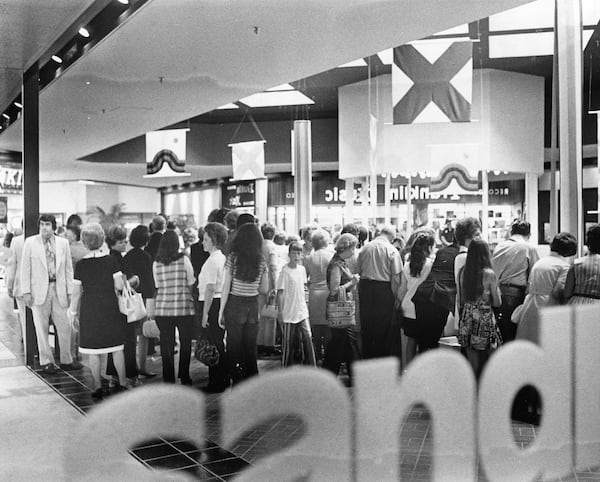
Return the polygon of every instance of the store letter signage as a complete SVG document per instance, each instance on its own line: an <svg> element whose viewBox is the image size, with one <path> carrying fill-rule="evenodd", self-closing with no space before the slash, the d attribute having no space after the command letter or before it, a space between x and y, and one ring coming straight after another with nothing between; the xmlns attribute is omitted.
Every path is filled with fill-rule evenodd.
<svg viewBox="0 0 600 482"><path fill-rule="evenodd" d="M596 369L600 365L598 307L578 307L561 307L542 312L540 347L526 341L515 341L497 351L488 362L478 388L466 359L457 352L441 349L426 353L415 359L403 376L399 378L398 361L394 358L358 362L355 366L355 391L351 401L345 390L329 372L312 368L298 367L267 373L238 386L221 398L222 447L231 448L244 432L273 417L292 414L304 422L303 436L293 444L262 459L233 479L239 481L262 480L354 480L360 481L377 480L400 480L400 431L403 419L415 403L423 403L431 412L433 429L433 480L477 480L477 456L489 481L551 479L568 476L572 469L597 465L600 460L600 381ZM204 397L188 387L163 386L142 387L106 401L81 421L64 452L65 472L69 480L123 479L136 478L147 480L188 480L185 474L150 472L128 455L127 449L142 441L161 436L187 438L202 447L204 430ZM510 417L512 400L524 384L534 385L543 397L543 417L535 440L525 451L514 443Z"/></svg>

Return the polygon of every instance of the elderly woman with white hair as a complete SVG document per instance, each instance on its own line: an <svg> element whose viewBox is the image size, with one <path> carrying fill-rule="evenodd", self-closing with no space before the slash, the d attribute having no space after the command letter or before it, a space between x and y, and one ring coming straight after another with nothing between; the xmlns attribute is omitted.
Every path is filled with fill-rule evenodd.
<svg viewBox="0 0 600 482"><path fill-rule="evenodd" d="M331 338L331 334L326 317L326 311L327 299L329 295L329 289L327 285L327 268L334 254L329 245L330 241L330 236L328 232L322 229L318 229L312 234L311 241L313 251L304 259L303 264L306 270L309 283L308 298L309 319L312 332L312 336L315 353L317 361L322 361L322 354L325 347Z"/></svg>
<svg viewBox="0 0 600 482"><path fill-rule="evenodd" d="M84 245L90 251L75 265L73 293L68 313L72 322L80 321L80 352L88 356L94 387L91 398L100 399L104 396L101 385L101 371L106 364L108 353L112 354L120 385L117 390L126 390L124 347L125 335L115 290L123 290L123 275L115 258L109 255L107 251L101 249L105 239L104 232L100 224L93 223L82 226L81 239Z"/></svg>
<svg viewBox="0 0 600 482"><path fill-rule="evenodd" d="M349 233L344 233L338 239L335 246L335 253L327 266L326 278L329 291L328 301L338 301L341 289L345 291L347 299L351 299L351 291L358 282L358 275L352 273L346 261L353 256L358 240L355 236ZM360 357L354 326L331 328L331 339L327 345L323 367L337 375L342 362L345 362L349 377L352 384L352 363Z"/></svg>

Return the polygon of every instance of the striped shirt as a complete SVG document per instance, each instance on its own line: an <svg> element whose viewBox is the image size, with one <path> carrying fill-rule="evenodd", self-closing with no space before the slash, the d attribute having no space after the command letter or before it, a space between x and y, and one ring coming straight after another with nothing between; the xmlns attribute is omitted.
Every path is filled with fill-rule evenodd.
<svg viewBox="0 0 600 482"><path fill-rule="evenodd" d="M193 270L191 263L185 255L167 265L157 262L153 262L153 272L157 291L155 299L155 316L185 316L194 314L194 304L190 287L194 283Z"/></svg>
<svg viewBox="0 0 600 482"><path fill-rule="evenodd" d="M256 279L250 282L240 280L236 276L235 255L229 254L226 261L225 270L229 270L232 274L232 279L230 291L230 294L243 297L248 297L257 296L259 293L259 288L262 277L267 269L267 265L263 258L261 260L258 275Z"/></svg>

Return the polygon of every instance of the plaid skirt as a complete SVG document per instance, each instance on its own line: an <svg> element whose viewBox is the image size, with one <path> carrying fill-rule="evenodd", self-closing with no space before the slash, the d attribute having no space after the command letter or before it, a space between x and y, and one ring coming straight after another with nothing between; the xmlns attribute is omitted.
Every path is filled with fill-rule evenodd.
<svg viewBox="0 0 600 482"><path fill-rule="evenodd" d="M468 301L463 305L459 322L458 336L458 340L462 347L483 351L498 348L502 343L502 338L496 322L495 316L490 305L480 299L476 301Z"/></svg>

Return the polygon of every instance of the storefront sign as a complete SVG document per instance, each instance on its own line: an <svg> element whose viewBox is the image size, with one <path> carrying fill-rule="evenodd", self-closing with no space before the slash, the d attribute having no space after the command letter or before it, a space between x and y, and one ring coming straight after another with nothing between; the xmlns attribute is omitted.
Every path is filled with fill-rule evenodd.
<svg viewBox="0 0 600 482"><path fill-rule="evenodd" d="M424 183L410 186L410 194L407 184L400 184L392 185L390 189L390 197L392 205L406 202L409 195L412 201L444 202L453 201L472 202L474 197L482 197L481 189L477 191L463 190L459 193L441 192L432 192L426 178ZM343 205L346 201L347 195L345 182L339 179L334 174L320 176L313 179L312 192L312 199L313 205ZM489 202L493 204L502 204L518 202L522 203L524 199L524 180L512 180L510 181L493 181L489 183ZM292 177L283 177L269 180L268 189L268 205L273 206L293 205L295 196ZM355 184L352 196L355 204L361 204L362 188L360 184ZM377 194L377 203L382 206L385 201L384 186L379 184Z"/></svg>
<svg viewBox="0 0 600 482"><path fill-rule="evenodd" d="M6 166L0 166L0 193L17 194L22 193L23 183L23 170L19 168L15 168Z"/></svg>
<svg viewBox="0 0 600 482"><path fill-rule="evenodd" d="M222 206L230 209L243 208L254 208L256 199L255 192L255 181L243 181L234 183L228 184L222 186Z"/></svg>
<svg viewBox="0 0 600 482"><path fill-rule="evenodd" d="M451 349L432 350L417 357L400 377L398 358L366 360L354 363L354 389L352 397L331 373L318 368L296 367L264 373L238 385L219 398L221 426L217 441L226 449L232 449L243 435L268 420L288 416L300 418L303 423L302 436L290 444L278 447L243 470L234 480L400 480L401 436L403 421L415 404L424 404L430 412L433 437L431 453L432 480L477 480L479 470L490 480L547 480L571 476L574 470L597 465L600 458L600 379L597 375L600 353L591 341L600 338L597 305L553 307L541 312L540 344L519 340L502 347L491 356L478 383L466 358ZM64 471L68 480L122 479L165 480L162 471L152 472L131 457L129 449L142 441L163 437L189 440L200 448L204 445L206 430L204 415L206 402L204 395L187 387L149 385L112 397L95 408L74 427L63 448ZM526 384L534 385L543 399L543 416L534 441L525 450L515 443L510 414L515 395Z"/></svg>

